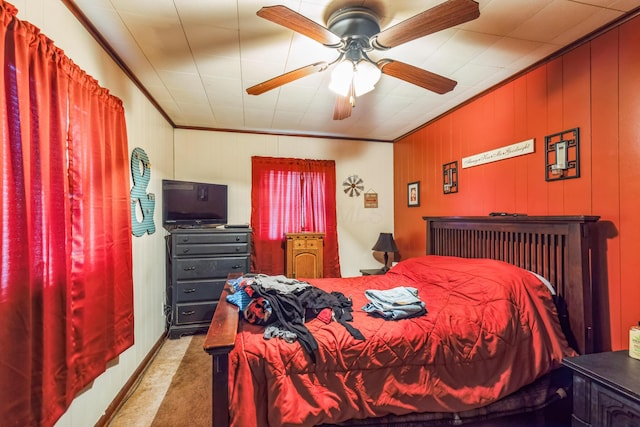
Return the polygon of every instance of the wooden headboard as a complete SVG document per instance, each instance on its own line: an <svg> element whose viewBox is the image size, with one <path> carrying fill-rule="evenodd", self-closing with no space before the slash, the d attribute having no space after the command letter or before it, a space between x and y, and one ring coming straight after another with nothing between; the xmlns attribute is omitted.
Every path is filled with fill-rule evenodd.
<svg viewBox="0 0 640 427"><path fill-rule="evenodd" d="M490 258L504 261L534 272L548 279L556 289L559 313L569 344L581 354L593 352L594 337L592 300L593 296L592 252L596 240L594 226L599 216L539 216L506 215L479 217L423 217L427 225L426 254L479 258Z"/></svg>

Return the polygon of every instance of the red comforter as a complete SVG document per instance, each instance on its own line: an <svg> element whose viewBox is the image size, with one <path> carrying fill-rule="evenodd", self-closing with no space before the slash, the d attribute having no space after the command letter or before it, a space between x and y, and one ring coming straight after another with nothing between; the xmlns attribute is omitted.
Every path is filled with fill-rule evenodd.
<svg viewBox="0 0 640 427"><path fill-rule="evenodd" d="M486 405L515 391L560 365L563 356L576 355L568 346L562 333L549 289L529 272L499 261L435 256L425 256L402 261L385 275L335 279L310 279L311 284L326 290L338 290L353 299L354 317L353 325L367 338L359 342L337 321L326 324L316 318L306 324L320 345L315 365L297 342L290 344L281 339L264 340L264 328L241 321L235 347L230 356L230 409L231 425L236 427L271 426L308 426L351 419L417 412L457 412ZM386 289L398 286L416 287L429 312L424 316L403 320L387 320L365 313L361 309L368 301L363 293L368 289Z"/></svg>

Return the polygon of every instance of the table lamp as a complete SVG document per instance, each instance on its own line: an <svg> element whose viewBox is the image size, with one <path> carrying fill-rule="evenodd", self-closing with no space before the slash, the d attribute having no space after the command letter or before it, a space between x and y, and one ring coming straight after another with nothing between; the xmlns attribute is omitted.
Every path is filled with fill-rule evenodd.
<svg viewBox="0 0 640 427"><path fill-rule="evenodd" d="M372 250L380 252L384 252L384 266L381 270L385 272L389 270L388 261L389 257L388 253L391 252L396 253L398 249L393 238L392 233L380 233L377 241L373 247Z"/></svg>

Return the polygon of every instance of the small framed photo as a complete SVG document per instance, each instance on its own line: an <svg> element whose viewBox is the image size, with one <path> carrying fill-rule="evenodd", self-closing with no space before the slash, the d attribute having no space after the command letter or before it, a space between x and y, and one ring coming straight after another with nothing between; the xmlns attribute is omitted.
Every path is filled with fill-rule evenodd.
<svg viewBox="0 0 640 427"><path fill-rule="evenodd" d="M420 181L415 181L417 182L412 182L408 184L407 195L408 207L416 207L420 206Z"/></svg>

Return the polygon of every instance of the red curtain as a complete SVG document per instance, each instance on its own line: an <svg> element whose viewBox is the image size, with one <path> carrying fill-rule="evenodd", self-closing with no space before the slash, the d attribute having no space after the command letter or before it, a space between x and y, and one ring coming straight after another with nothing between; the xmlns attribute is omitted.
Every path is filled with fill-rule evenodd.
<svg viewBox="0 0 640 427"><path fill-rule="evenodd" d="M284 242L286 233L299 232L325 232L323 257L324 259L323 272L324 277L340 277L340 267L338 249L336 211L335 161L266 157L252 157L252 202L251 223L253 230L252 271L273 275L284 274Z"/></svg>
<svg viewBox="0 0 640 427"><path fill-rule="evenodd" d="M34 26L16 19L17 9L5 2L0 2L0 41L3 47L3 79L0 83L2 134L0 169L2 227L0 233L2 268L0 279L0 387L0 417L3 425L50 426L61 416L79 391L106 369L106 363L133 343L133 296L126 131L122 103L102 89Z"/></svg>

